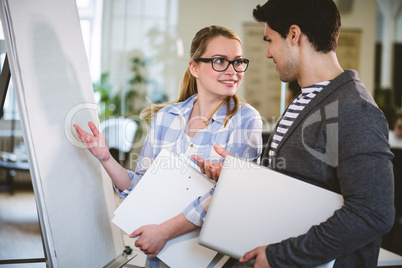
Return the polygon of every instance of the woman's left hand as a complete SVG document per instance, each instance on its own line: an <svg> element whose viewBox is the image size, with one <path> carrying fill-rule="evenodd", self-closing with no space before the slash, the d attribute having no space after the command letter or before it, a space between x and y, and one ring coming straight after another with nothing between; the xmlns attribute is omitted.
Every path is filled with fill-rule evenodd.
<svg viewBox="0 0 402 268"><path fill-rule="evenodd" d="M139 228L129 235L130 238L134 238L140 236L135 242L135 246L139 248L143 252L151 258L156 257L159 252L163 249L166 244L168 240L167 236L164 234L163 229L161 225L157 225L153 224L154 225L146 225Z"/></svg>

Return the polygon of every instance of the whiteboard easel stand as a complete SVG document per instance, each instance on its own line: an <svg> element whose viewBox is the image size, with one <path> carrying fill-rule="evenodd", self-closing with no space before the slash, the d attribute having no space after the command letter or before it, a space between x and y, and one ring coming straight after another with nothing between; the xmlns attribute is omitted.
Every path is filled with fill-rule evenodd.
<svg viewBox="0 0 402 268"><path fill-rule="evenodd" d="M27 145L27 153L41 231L43 244L45 251L46 266L51 268L80 266L93 267L92 258L101 268L108 260L110 265L103 266L107 268L121 267L133 257L127 255L121 246L124 242L117 229L113 228L111 223L101 224L99 229L87 224L85 234L88 239L97 236L91 241L100 242L97 231L106 231L107 238L115 243L109 243L102 241L100 247L96 246L91 247L79 245L75 248L63 240L63 236L57 236L57 242L52 232L53 228L63 228L63 219L54 215L49 215L48 207L50 203L46 203L45 196L47 192L46 183L41 178L41 168L34 145L41 146L46 144L45 140L40 139L35 142L34 137L38 138L41 133L33 132L30 123L34 124L37 115L35 110L28 111L27 101L26 97L36 93L43 94L37 87L30 87L29 91L25 92L23 84L25 83L32 85L33 76L29 75L23 79L21 71L25 66L26 62L18 57L19 41L32 42L42 48L50 43L45 39L38 40L25 35L32 32L25 29L34 22L44 25L42 18L47 18L49 25L55 26L54 30L44 31L38 28L39 32L63 42L70 41L69 37L80 38L81 30L78 19L78 11L74 0L60 0L56 6L52 0L42 0L34 2L27 0L23 0L24 4L10 0L0 0L0 15L4 36L10 72L16 92L17 106L21 120L24 140ZM78 51L81 57L76 56L71 58L58 58L63 64L59 64L61 69L65 65L71 66L71 70L81 70L80 66L87 63L84 56L85 52L83 42L69 42ZM89 208L99 205L92 199L87 201L92 205L83 209L74 202L75 217L86 217L93 211ZM80 96L69 98L71 106L77 103L91 103L95 100L90 96L80 94L79 90L75 90ZM95 211L92 215L96 217L100 215L105 216L111 212L111 207L106 207ZM79 84L83 83L90 84L90 77L76 78L73 82ZM93 169L86 173L88 176L95 175L104 177L99 170ZM76 20L69 29L59 22L63 21ZM70 91L68 87L62 87L63 97L70 97ZM57 44L48 48L58 54L60 48ZM42 69L35 76L47 75L49 70ZM56 140L57 145L63 146L68 143L64 140ZM88 111L83 115L89 118L93 118L93 114ZM97 248L102 251L104 255L97 258ZM66 75L65 70L58 69L58 74ZM69 205L66 198L59 201L64 201L63 205ZM103 183L98 190L106 191ZM52 150L56 155L61 156L60 151ZM110 200L114 199L109 190L108 196ZM49 62L44 64L46 67L54 65ZM58 80L51 80L53 84L59 84ZM65 35L57 32L67 30ZM59 124L60 129L66 126ZM27 11L27 6L33 10ZM50 216L54 216L52 223ZM87 76L87 70L83 70ZM79 183L78 179L73 183ZM100 185L92 185L96 188ZM68 171L67 167L64 171ZM72 254L75 258L71 258Z"/></svg>
<svg viewBox="0 0 402 268"><path fill-rule="evenodd" d="M11 76L8 60L6 55L1 73L0 78L0 119L2 118L3 114L3 110L5 101ZM47 267L48 267L48 265L46 259L46 252L43 241L43 237L42 239L42 245L44 250L45 258L40 258L22 259L0 260L0 265L3 264L11 264L32 263L40 263L45 262ZM42 228L40 223L41 232L42 234Z"/></svg>
<svg viewBox="0 0 402 268"><path fill-rule="evenodd" d="M5 100L7 93L11 76L8 60L6 55L3 66L0 76L0 121L3 115L3 111ZM45 258L16 259L4 260L0 260L0 265L5 264L13 264L34 263L46 263L46 267L50 267L46 257L46 248L43 239L42 224L40 224L43 251L45 255ZM138 255L136 254L133 256L129 256L133 250L127 246L121 255L118 256L114 259L104 266L104 268L118 268L122 267ZM41 222L41 219L38 214L39 222Z"/></svg>
<svg viewBox="0 0 402 268"><path fill-rule="evenodd" d="M4 61L4 63L0 77L0 109L1 107L0 114L0 120L3 116L3 115L4 109L3 111L6 96L7 94L9 84L11 77L11 73L9 67L8 61L7 58L7 54Z"/></svg>

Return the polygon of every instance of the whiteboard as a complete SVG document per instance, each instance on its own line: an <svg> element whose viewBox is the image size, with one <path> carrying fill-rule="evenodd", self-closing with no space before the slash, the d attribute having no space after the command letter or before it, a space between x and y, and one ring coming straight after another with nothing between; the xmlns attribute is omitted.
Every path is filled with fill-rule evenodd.
<svg viewBox="0 0 402 268"><path fill-rule="evenodd" d="M116 205L110 180L98 161L88 153L78 141L73 131L72 124L87 126L87 121L99 122L79 20L75 0L1 0L1 20L6 41L7 51L13 83L17 94L17 100L28 157L46 255L50 267L102 267L124 250L122 234L111 221Z"/></svg>

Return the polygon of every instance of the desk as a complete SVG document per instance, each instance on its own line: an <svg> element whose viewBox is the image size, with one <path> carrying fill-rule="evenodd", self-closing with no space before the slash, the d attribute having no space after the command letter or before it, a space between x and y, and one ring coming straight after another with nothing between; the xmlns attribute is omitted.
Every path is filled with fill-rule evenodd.
<svg viewBox="0 0 402 268"><path fill-rule="evenodd" d="M400 256L394 253L389 251L382 248L380 248L379 258L378 263L378 267L385 267L389 266L394 267L401 267L402 263L402 256Z"/></svg>
<svg viewBox="0 0 402 268"><path fill-rule="evenodd" d="M14 191L14 181L15 171L18 170L25 171L29 171L29 166L28 162L20 162L2 161L0 159L0 169L3 169L7 171L6 180L6 187L9 191L12 195Z"/></svg>

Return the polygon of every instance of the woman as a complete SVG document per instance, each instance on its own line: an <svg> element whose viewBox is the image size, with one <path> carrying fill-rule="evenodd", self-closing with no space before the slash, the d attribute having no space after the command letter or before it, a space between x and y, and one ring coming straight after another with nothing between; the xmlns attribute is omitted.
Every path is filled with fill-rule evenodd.
<svg viewBox="0 0 402 268"><path fill-rule="evenodd" d="M212 26L201 29L195 36L191 46L191 57L181 85L179 99L169 104L161 106L153 106L142 113L146 117L153 118L135 172L127 171L116 162L111 156L107 147L102 148L96 145L105 143L104 138L92 123L88 123L94 136L87 133L75 125L79 137L89 150L101 163L113 181L116 190L122 198L126 197L139 181L158 154L163 149L167 149L177 154L184 154L190 158L194 154L201 156L207 160L224 161L213 149L213 144L218 144L235 156L254 161L260 156L262 149L262 122L259 114L255 109L241 101L236 94L248 65L248 60L243 58L241 40L232 30L219 26ZM179 215L161 224L144 226L133 232L130 237L142 236L134 243L148 256L147 267L162 265L156 256L163 248L168 240L198 228L202 225L213 189L200 198L198 198Z"/></svg>

